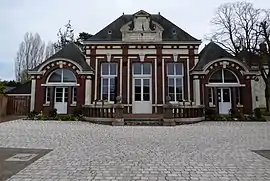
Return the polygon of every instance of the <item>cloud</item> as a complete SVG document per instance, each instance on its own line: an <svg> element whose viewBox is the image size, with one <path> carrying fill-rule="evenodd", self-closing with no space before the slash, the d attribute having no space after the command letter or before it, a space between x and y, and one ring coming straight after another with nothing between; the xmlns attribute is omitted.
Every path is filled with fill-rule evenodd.
<svg viewBox="0 0 270 181"><path fill-rule="evenodd" d="M0 53L0 63L10 68L8 71L1 66L0 77L14 77L13 63L20 43L23 39L24 34L29 31L34 33L38 32L44 41L56 41L58 29L66 24L70 19L76 33L84 31L94 34L124 13L128 14L132 14L142 9L154 14L160 13L168 19L198 39L203 39L204 35L210 31L210 26L209 22L213 16L215 8L229 0L207 0L203 1L193 0L186 1L172 0L161 1L153 0L75 0L48 0L44 1L32 0L0 0L0 40L1 44ZM256 7L270 7L270 1L262 0L253 0Z"/></svg>

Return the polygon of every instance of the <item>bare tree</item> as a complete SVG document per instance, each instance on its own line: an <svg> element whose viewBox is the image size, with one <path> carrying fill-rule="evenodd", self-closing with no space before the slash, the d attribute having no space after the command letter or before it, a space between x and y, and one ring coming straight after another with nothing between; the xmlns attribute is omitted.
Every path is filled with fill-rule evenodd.
<svg viewBox="0 0 270 181"><path fill-rule="evenodd" d="M238 57L241 52L245 52L246 54L245 58L248 63L255 62L259 68L263 80L265 84L265 94L267 110L270 112L270 69L270 38L270 11L262 9L255 8L252 3L246 2L237 2L235 3L227 3L220 6L216 11L216 15L211 22L214 28L213 32L208 38L217 43L234 55Z"/></svg>
<svg viewBox="0 0 270 181"><path fill-rule="evenodd" d="M261 10L254 7L252 3L244 2L238 2L234 3L227 3L220 6L216 11L216 15L211 22L214 28L213 32L210 36L210 39L216 42L226 49L229 52L237 56L241 51L245 51L254 52L258 44L258 40L259 36L258 31L258 25L260 21L260 14Z"/></svg>
<svg viewBox="0 0 270 181"><path fill-rule="evenodd" d="M259 26L260 28L261 42L263 43L260 43L259 53L261 58L259 62L259 67L261 74L262 77L265 83L265 94L267 111L270 112L270 68L270 11L264 10L263 13L263 19Z"/></svg>
<svg viewBox="0 0 270 181"><path fill-rule="evenodd" d="M45 59L46 59L52 56L55 52L54 44L53 44L50 40L46 46L45 53Z"/></svg>
<svg viewBox="0 0 270 181"><path fill-rule="evenodd" d="M56 52L63 48L66 45L72 42L75 42L74 37L74 29L72 27L70 19L66 25L65 24L65 29L63 32L61 28L60 28L57 34L58 38L58 40L54 45L55 50Z"/></svg>
<svg viewBox="0 0 270 181"><path fill-rule="evenodd" d="M44 54L45 44L41 39L38 33L37 32L34 36L33 34L29 32L25 34L24 39L20 44L15 61L16 80L20 82L25 82L29 80L30 78L28 74L29 70L34 68L44 60Z"/></svg>

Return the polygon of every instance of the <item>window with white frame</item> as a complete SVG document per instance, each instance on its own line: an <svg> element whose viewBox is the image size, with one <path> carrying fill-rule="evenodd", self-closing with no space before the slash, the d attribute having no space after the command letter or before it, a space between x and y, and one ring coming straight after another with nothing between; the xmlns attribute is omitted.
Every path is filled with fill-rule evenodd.
<svg viewBox="0 0 270 181"><path fill-rule="evenodd" d="M168 87L168 94L170 97L172 102L173 101L183 101L184 99L184 91L183 87L184 77L184 68L182 63L168 63L167 65L167 69Z"/></svg>
<svg viewBox="0 0 270 181"><path fill-rule="evenodd" d="M77 87L73 87L72 90L72 103L75 104L77 103Z"/></svg>
<svg viewBox="0 0 270 181"><path fill-rule="evenodd" d="M236 103L237 105L241 105L241 91L239 87L237 87L236 90Z"/></svg>
<svg viewBox="0 0 270 181"><path fill-rule="evenodd" d="M211 76L209 80L209 83L239 83L239 81L235 74L229 70L225 69L220 69L216 71L215 71Z"/></svg>
<svg viewBox="0 0 270 181"><path fill-rule="evenodd" d="M49 87L45 87L44 90L44 95L43 93L44 97L44 101L43 99L44 104L49 104L50 102L50 88Z"/></svg>
<svg viewBox="0 0 270 181"><path fill-rule="evenodd" d="M115 63L102 63L101 66L101 100L113 101L115 100L116 92L116 87L117 69L117 64Z"/></svg>
<svg viewBox="0 0 270 181"><path fill-rule="evenodd" d="M77 82L76 78L74 74L71 70L65 69L58 69L54 71L50 76L48 80L48 83L75 83Z"/></svg>
<svg viewBox="0 0 270 181"><path fill-rule="evenodd" d="M214 98L213 97L214 93L212 92L214 92L213 88L209 88L208 92L209 102L210 104L214 105Z"/></svg>

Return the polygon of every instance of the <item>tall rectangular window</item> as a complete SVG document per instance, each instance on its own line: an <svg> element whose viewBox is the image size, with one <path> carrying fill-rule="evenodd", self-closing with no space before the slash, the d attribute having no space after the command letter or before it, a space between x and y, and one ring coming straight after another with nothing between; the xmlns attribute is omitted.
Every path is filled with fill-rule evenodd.
<svg viewBox="0 0 270 181"><path fill-rule="evenodd" d="M167 66L167 71L168 89L168 94L170 97L172 102L173 101L183 101L184 97L183 85L184 79L184 73L183 64L181 63L168 63Z"/></svg>
<svg viewBox="0 0 270 181"><path fill-rule="evenodd" d="M72 103L75 104L77 103L77 87L73 87L72 90Z"/></svg>
<svg viewBox="0 0 270 181"><path fill-rule="evenodd" d="M44 94L44 99L43 100L44 104L49 104L50 102L50 88L48 87L44 87L44 92L43 96Z"/></svg>
<svg viewBox="0 0 270 181"><path fill-rule="evenodd" d="M102 63L101 66L101 98L102 100L113 101L115 100L116 92L116 87L117 69L117 64L115 63Z"/></svg>
<svg viewBox="0 0 270 181"><path fill-rule="evenodd" d="M236 89L236 104L242 105L241 104L241 91L239 87L237 88Z"/></svg>

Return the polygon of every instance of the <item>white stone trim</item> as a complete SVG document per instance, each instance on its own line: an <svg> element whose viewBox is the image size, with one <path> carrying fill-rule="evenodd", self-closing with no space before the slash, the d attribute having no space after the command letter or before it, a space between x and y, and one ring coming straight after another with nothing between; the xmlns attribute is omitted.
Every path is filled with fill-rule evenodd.
<svg viewBox="0 0 270 181"><path fill-rule="evenodd" d="M78 70L79 68L81 72L82 71L82 67L77 63L72 60L64 58L54 58L56 59L52 59L44 63L38 70L39 73L44 67L45 67L49 64L57 61L64 61L69 62L77 66ZM31 72L30 70L29 72Z"/></svg>
<svg viewBox="0 0 270 181"><path fill-rule="evenodd" d="M111 48L116 49L121 49L123 47L119 46L114 46Z"/></svg>
<svg viewBox="0 0 270 181"><path fill-rule="evenodd" d="M203 71L205 71L212 65L218 62L224 61L225 62L234 62L234 63L239 65L243 68L245 72L249 72L249 71L248 67L241 62L237 60L229 58L221 58L210 62L203 67Z"/></svg>
<svg viewBox="0 0 270 181"><path fill-rule="evenodd" d="M209 87L245 87L246 85L245 84L233 83L209 83L204 86Z"/></svg>
<svg viewBox="0 0 270 181"><path fill-rule="evenodd" d="M127 70L127 103L129 107L130 105L130 60L128 57Z"/></svg>
<svg viewBox="0 0 270 181"><path fill-rule="evenodd" d="M86 60L87 63L90 67L90 61L91 61L90 57L87 57Z"/></svg>
<svg viewBox="0 0 270 181"><path fill-rule="evenodd" d="M101 54L106 54L107 56L108 53L113 54L122 54L123 53L122 49L96 49L96 55Z"/></svg>
<svg viewBox="0 0 270 181"><path fill-rule="evenodd" d="M194 60L194 68L196 66L199 60L200 59L196 56Z"/></svg>
<svg viewBox="0 0 270 181"><path fill-rule="evenodd" d="M95 91L94 100L97 100L97 94L98 86L97 88L98 84L97 86L98 79L98 75L97 77L98 73L98 60L96 57L95 62L95 76L96 74L95 79Z"/></svg>
<svg viewBox="0 0 270 181"><path fill-rule="evenodd" d="M169 45L173 44L178 45L178 44L187 45L199 45L203 42L200 40L196 41L173 41L175 42L170 41L154 42L144 42L144 44L156 44L160 45L160 44L164 45L168 44ZM128 43L130 42L115 41L111 42L113 41L101 41L103 42L97 41L84 41L83 44L86 45L97 45L97 44L101 45L110 44L114 45L131 44L129 45L141 44L141 42L132 42Z"/></svg>
<svg viewBox="0 0 270 181"><path fill-rule="evenodd" d="M33 111L35 108L35 103L36 89L36 80L34 79L32 79L31 86L31 100L30 107L30 111Z"/></svg>
<svg viewBox="0 0 270 181"><path fill-rule="evenodd" d="M154 71L155 75L155 106L157 106L157 98L158 100L157 93L158 89L157 84L157 58L155 58L155 73ZM157 107L155 107L155 112L157 112Z"/></svg>
<svg viewBox="0 0 270 181"><path fill-rule="evenodd" d="M90 105L91 104L91 100L92 90L91 92L92 85L91 87L92 83L92 80L90 79L86 79L85 86L85 105Z"/></svg>
<svg viewBox="0 0 270 181"><path fill-rule="evenodd" d="M205 120L205 117L198 117L196 118L175 118L175 122L189 123L203 121Z"/></svg>
<svg viewBox="0 0 270 181"><path fill-rule="evenodd" d="M180 54L187 54L188 55L189 54L189 50L187 49L162 49L162 54L174 54L172 55L177 54L177 55Z"/></svg>
<svg viewBox="0 0 270 181"><path fill-rule="evenodd" d="M123 68L123 60L121 57L119 62L120 64L120 72L119 73L120 77L119 75L120 79L120 83L119 81L120 87L120 95L122 98L122 92L123 86L122 81L123 83L123 74L122 76Z"/></svg>
<svg viewBox="0 0 270 181"><path fill-rule="evenodd" d="M128 49L128 54L145 54L143 55L150 54L156 54L156 49Z"/></svg>
<svg viewBox="0 0 270 181"><path fill-rule="evenodd" d="M255 80L251 80L251 87L252 101L252 110L253 110L257 107L256 102L256 92L257 94L256 90L256 86L258 86L257 82Z"/></svg>
<svg viewBox="0 0 270 181"><path fill-rule="evenodd" d="M16 96L33 96L30 94L4 94L11 97Z"/></svg>
<svg viewBox="0 0 270 181"><path fill-rule="evenodd" d="M165 66L164 68L165 64L165 60L166 59L162 58L162 86L163 84L162 88L162 92L163 98L162 97L163 100L163 104L165 104Z"/></svg>
<svg viewBox="0 0 270 181"><path fill-rule="evenodd" d="M195 101L195 105L200 105L201 98L200 97L200 79L194 79L193 82L193 86L194 84L193 89L194 97Z"/></svg>
<svg viewBox="0 0 270 181"><path fill-rule="evenodd" d="M45 86L48 87L53 86L58 87L73 86L80 86L80 84L74 83L44 83L46 84L41 84L41 86Z"/></svg>
<svg viewBox="0 0 270 181"><path fill-rule="evenodd" d="M190 82L190 72L189 68L190 70L189 63L189 57L186 62L187 68L186 67L187 75L187 79L188 93L188 101L192 101L189 99L191 98L190 85L191 87Z"/></svg>
<svg viewBox="0 0 270 181"><path fill-rule="evenodd" d="M97 49L101 48L99 49L105 49L107 47L103 46L97 46Z"/></svg>

